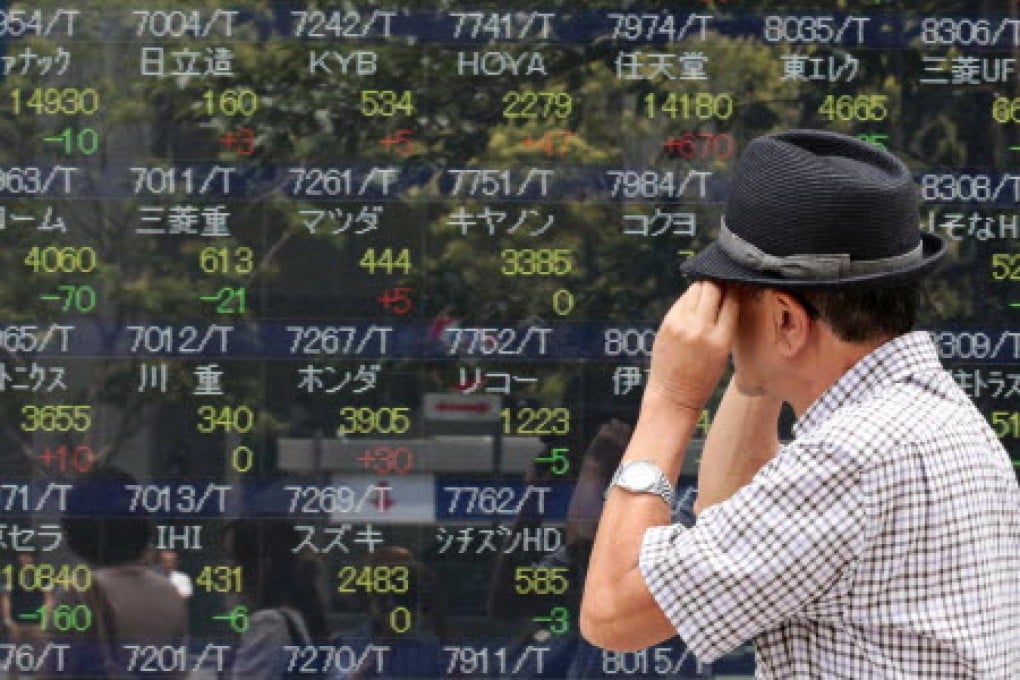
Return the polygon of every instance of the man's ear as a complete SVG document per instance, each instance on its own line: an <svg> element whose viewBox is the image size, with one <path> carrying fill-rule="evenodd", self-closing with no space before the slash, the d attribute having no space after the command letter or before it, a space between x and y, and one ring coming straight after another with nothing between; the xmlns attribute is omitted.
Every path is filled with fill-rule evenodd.
<svg viewBox="0 0 1020 680"><path fill-rule="evenodd" d="M785 358L791 358L797 355L807 344L811 328L811 319L802 305L792 296L782 291L768 290L766 301L769 309L770 323L778 350Z"/></svg>

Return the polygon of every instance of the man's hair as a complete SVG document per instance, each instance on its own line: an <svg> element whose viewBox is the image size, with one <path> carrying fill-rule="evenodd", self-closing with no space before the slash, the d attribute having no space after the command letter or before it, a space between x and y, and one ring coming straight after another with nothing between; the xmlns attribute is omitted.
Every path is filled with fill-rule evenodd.
<svg viewBox="0 0 1020 680"><path fill-rule="evenodd" d="M147 517L131 511L130 485L138 484L137 478L122 469L109 465L94 468L76 479L66 498L66 511L61 520L69 548L94 566L109 566L135 561L141 558L149 542L151 527Z"/></svg>
<svg viewBox="0 0 1020 680"><path fill-rule="evenodd" d="M876 289L850 289L840 290L818 289L792 290L776 286L774 289L791 295L804 305L808 313L818 317L828 325L839 339L845 342L858 343L870 341L885 337L894 337L909 332L915 324L920 296L920 286L917 282L900 286ZM753 291L756 298L764 293L765 287L740 284L741 289Z"/></svg>
<svg viewBox="0 0 1020 680"><path fill-rule="evenodd" d="M833 330L837 337L846 342L866 342L882 337L894 337L911 331L915 325L920 295L920 284L914 283L895 287L869 290L817 291L806 291L803 296L815 307L821 317Z"/></svg>

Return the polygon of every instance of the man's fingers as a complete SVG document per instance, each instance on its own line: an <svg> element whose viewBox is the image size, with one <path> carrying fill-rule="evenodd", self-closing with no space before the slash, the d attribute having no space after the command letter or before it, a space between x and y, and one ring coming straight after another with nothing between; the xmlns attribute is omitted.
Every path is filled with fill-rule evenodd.
<svg viewBox="0 0 1020 680"><path fill-rule="evenodd" d="M697 316L711 323L715 323L718 316L720 304L723 297L723 289L717 282L706 280L702 282L703 288L698 300Z"/></svg>
<svg viewBox="0 0 1020 680"><path fill-rule="evenodd" d="M735 330L736 316L736 296L727 293L725 287L713 281L703 280L691 284L670 309L661 323L653 346L650 372L647 387L679 407L700 410L711 394L725 368Z"/></svg>
<svg viewBox="0 0 1020 680"><path fill-rule="evenodd" d="M735 335L739 317L739 302L737 293L731 289L725 292L719 312L717 320L717 328L726 338L731 338Z"/></svg>
<svg viewBox="0 0 1020 680"><path fill-rule="evenodd" d="M697 308L698 300L700 296L701 290L700 282L695 282L690 285L679 298L676 299L663 318L662 324L667 325L671 323L676 319L683 319L694 313Z"/></svg>
<svg viewBox="0 0 1020 680"><path fill-rule="evenodd" d="M689 286L680 299L681 302L680 307L688 312L692 312L698 308L699 303L702 293L703 286L701 281L696 281Z"/></svg>

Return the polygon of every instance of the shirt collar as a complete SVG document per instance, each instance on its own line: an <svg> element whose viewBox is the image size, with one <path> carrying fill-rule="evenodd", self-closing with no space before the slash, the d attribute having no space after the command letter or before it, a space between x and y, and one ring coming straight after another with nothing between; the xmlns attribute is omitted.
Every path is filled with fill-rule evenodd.
<svg viewBox="0 0 1020 680"><path fill-rule="evenodd" d="M863 357L821 394L801 416L793 426L793 437L805 436L822 424L838 409L860 401L870 393L881 387L904 380L914 374L942 369L934 342L927 331L914 331L893 338Z"/></svg>

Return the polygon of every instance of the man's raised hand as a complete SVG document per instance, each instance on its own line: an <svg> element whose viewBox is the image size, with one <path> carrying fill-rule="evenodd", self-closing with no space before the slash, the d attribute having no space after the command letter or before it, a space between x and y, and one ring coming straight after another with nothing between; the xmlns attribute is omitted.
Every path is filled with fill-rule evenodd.
<svg viewBox="0 0 1020 680"><path fill-rule="evenodd" d="M712 281L704 280L693 283L667 312L659 328L653 347L649 380L644 399L663 398L675 407L700 412L714 390L726 367L736 332L739 310L736 292Z"/></svg>

